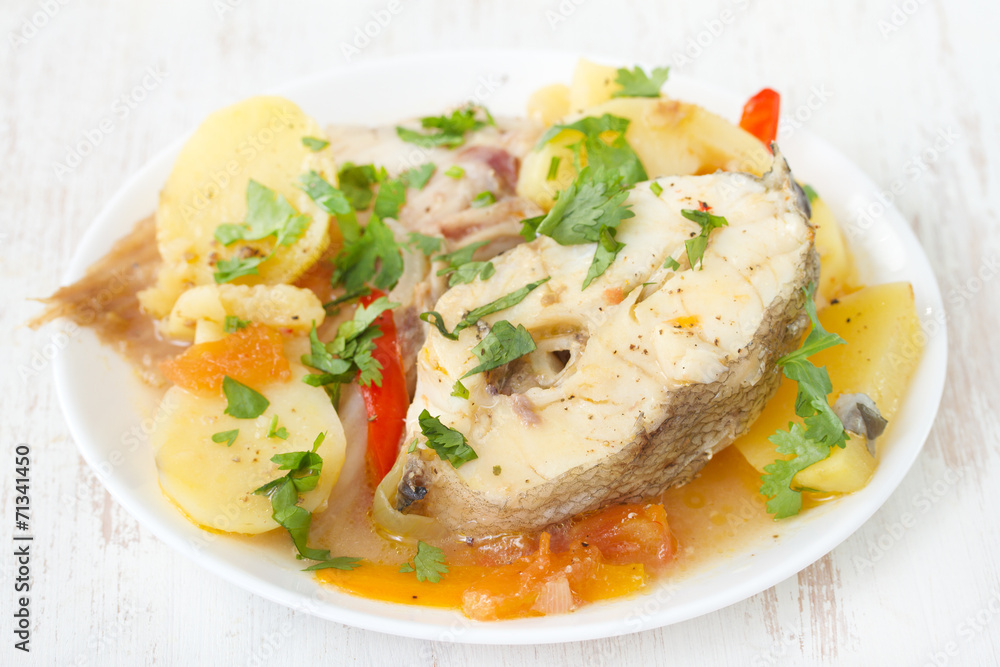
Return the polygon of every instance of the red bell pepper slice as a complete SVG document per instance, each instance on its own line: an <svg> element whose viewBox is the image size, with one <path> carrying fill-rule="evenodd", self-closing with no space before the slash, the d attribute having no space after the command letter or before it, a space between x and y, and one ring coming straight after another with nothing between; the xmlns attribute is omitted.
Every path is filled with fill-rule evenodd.
<svg viewBox="0 0 1000 667"><path fill-rule="evenodd" d="M780 94L771 89L765 88L748 100L744 107L740 123L740 127L756 137L770 149L770 145L776 138L779 119L780 105Z"/></svg>
<svg viewBox="0 0 1000 667"><path fill-rule="evenodd" d="M395 325L391 311L386 310L374 322L382 330L382 335L374 340L375 348L372 355L381 365L382 381L380 386L373 383L368 386L360 386L368 417L368 458L377 482L382 480L392 467L397 457L404 430L406 413L409 405L409 399ZM374 288L370 294L361 298L361 303L366 306L385 294Z"/></svg>

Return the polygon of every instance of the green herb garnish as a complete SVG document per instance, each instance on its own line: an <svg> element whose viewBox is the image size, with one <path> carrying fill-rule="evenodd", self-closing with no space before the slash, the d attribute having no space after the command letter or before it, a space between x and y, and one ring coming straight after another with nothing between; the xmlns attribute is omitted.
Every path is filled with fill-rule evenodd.
<svg viewBox="0 0 1000 667"><path fill-rule="evenodd" d="M465 140L465 134L470 131L474 131L486 126L495 124L488 111L481 107L470 105L447 115L420 118L421 127L430 132L420 132L410 129L397 126L396 130L399 137L405 141L426 148L445 147L450 149L462 145ZM476 117L477 110L481 108L484 112L487 120L481 120Z"/></svg>
<svg viewBox="0 0 1000 667"><path fill-rule="evenodd" d="M357 376L362 386L382 386L381 364L371 355L375 348L374 340L382 335L382 330L374 323L382 313L400 305L389 301L386 297L380 297L367 306L359 306L351 319L341 323L334 339L326 345L319 341L314 322L310 335L310 353L302 357L303 364L321 371L323 373L306 375L302 380L312 386L326 386L336 384L348 384Z"/></svg>
<svg viewBox="0 0 1000 667"><path fill-rule="evenodd" d="M659 67L653 69L651 75L647 75L641 67L637 66L630 71L626 68L617 69L617 76L615 80L622 88L612 94L612 97L659 97L661 88L668 78L669 72L669 67Z"/></svg>
<svg viewBox="0 0 1000 667"><path fill-rule="evenodd" d="M270 403L262 394L226 375L223 380L222 389L228 403L224 413L239 419L253 419L261 415L266 410Z"/></svg>
<svg viewBox="0 0 1000 667"><path fill-rule="evenodd" d="M412 563L408 562L402 564L398 571L402 573L416 572L417 581L427 581L434 583L440 582L441 575L448 573L443 550L418 540L417 552Z"/></svg>
<svg viewBox="0 0 1000 667"><path fill-rule="evenodd" d="M224 329L225 333L231 334L250 325L250 320L243 320L234 315L227 315L224 320Z"/></svg>
<svg viewBox="0 0 1000 667"><path fill-rule="evenodd" d="M483 241L470 244L450 253L444 254L434 257L434 260L444 262L447 266L437 272L437 276L449 276L449 288L458 284L467 284L475 280L477 276L482 280L486 280L494 274L495 268L492 262L471 261L475 251L489 242Z"/></svg>
<svg viewBox="0 0 1000 667"><path fill-rule="evenodd" d="M518 304L532 291L549 280L550 276L541 280L531 283L494 301L470 311L455 327L452 332L448 332L441 315L436 311L428 311L420 314L420 319L435 326L441 335L451 340L458 340L458 333L467 328L474 325L481 319L486 316L506 309Z"/></svg>
<svg viewBox="0 0 1000 667"><path fill-rule="evenodd" d="M471 350L480 363L460 377L453 390L453 395L463 394L462 398L468 398L468 390L461 384L461 380L482 372L492 370L532 352L536 350L536 345L532 337L525 327L519 324L516 328L506 320L500 320L493 325L489 333Z"/></svg>
<svg viewBox="0 0 1000 667"><path fill-rule="evenodd" d="M427 440L427 446L436 452L440 459L449 461L456 469L466 462L479 458L474 450L469 446L465 437L461 432L443 425L438 417L431 416L425 408L418 417L418 422L422 433Z"/></svg>
<svg viewBox="0 0 1000 667"><path fill-rule="evenodd" d="M703 268L703 256L706 249L711 232L717 228L728 226L728 222L724 217L711 214L704 210L682 209L681 214L687 219L697 223L701 229L700 233L695 237L684 241L690 266L694 269L696 265L699 270Z"/></svg>
<svg viewBox="0 0 1000 667"><path fill-rule="evenodd" d="M802 507L801 491L792 488L794 476L803 469L828 457L833 446L845 448L848 437L840 419L829 405L828 396L833 390L826 368L818 368L809 361L808 356L845 342L839 335L825 331L818 319L813 298L816 286L813 282L804 291L806 295L805 308L814 326L800 348L780 358L777 363L787 378L798 383L795 411L805 425L790 422L788 431L778 431L769 438L779 454L794 455L790 460L780 459L766 466L760 493L769 498L766 509L778 519L798 514Z"/></svg>
<svg viewBox="0 0 1000 667"><path fill-rule="evenodd" d="M319 433L310 452L290 452L274 455L270 460L279 465L279 470L288 470L286 474L254 490L253 494L269 496L272 506L272 518L288 532L301 558L321 561L305 569L311 571L330 568L350 570L359 565L361 558L341 557L333 558L328 550L313 549L307 546L308 535L312 517L311 513L298 505L300 494L311 491L318 485L322 469L323 462L317 451L325 438L325 433Z"/></svg>
<svg viewBox="0 0 1000 667"><path fill-rule="evenodd" d="M288 431L283 427L278 428L278 415L276 414L272 416L266 437L271 438L287 439L289 435Z"/></svg>
<svg viewBox="0 0 1000 667"><path fill-rule="evenodd" d="M480 208L496 203L496 197L491 191L483 191L475 196L470 202L470 207L475 208Z"/></svg>
<svg viewBox="0 0 1000 667"><path fill-rule="evenodd" d="M444 173L445 175L456 180L462 178L465 174L465 169L457 165L451 165Z"/></svg>
<svg viewBox="0 0 1000 667"><path fill-rule="evenodd" d="M239 433L239 429L234 429L216 433L211 436L212 441L220 444L224 442L228 448L234 443Z"/></svg>
<svg viewBox="0 0 1000 667"><path fill-rule="evenodd" d="M308 148L313 152L321 151L329 145L328 141L314 137L306 136L301 139L303 145Z"/></svg>
<svg viewBox="0 0 1000 667"><path fill-rule="evenodd" d="M439 252L443 244L443 239L439 237L425 235L417 232L410 232L408 238L408 244L412 247L419 249L424 255L429 257Z"/></svg>

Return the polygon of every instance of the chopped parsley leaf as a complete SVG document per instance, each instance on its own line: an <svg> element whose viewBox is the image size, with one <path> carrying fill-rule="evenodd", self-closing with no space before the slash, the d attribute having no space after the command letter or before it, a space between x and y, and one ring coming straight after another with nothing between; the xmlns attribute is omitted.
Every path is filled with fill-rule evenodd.
<svg viewBox="0 0 1000 667"><path fill-rule="evenodd" d="M412 563L408 562L402 564L398 571L402 573L416 572L417 581L428 581L435 584L441 579L441 575L448 573L443 550L418 540L417 551Z"/></svg>
<svg viewBox="0 0 1000 667"><path fill-rule="evenodd" d="M396 130L399 137L403 140L425 148L445 147L450 149L462 145L465 141L465 134L470 131L474 131L489 125L495 124L489 112L484 108L473 105L469 105L461 109L455 110L449 115L426 117L420 119L421 128L430 132L421 132L398 126ZM476 117L476 111L481 108L487 120L481 120Z"/></svg>
<svg viewBox="0 0 1000 667"><path fill-rule="evenodd" d="M480 208L496 203L496 197L491 191L483 191L475 196L470 202L470 206L473 208Z"/></svg>
<svg viewBox="0 0 1000 667"><path fill-rule="evenodd" d="M454 179L458 179L462 178L465 174L465 169L458 165L452 165L443 173L447 176Z"/></svg>
<svg viewBox="0 0 1000 667"><path fill-rule="evenodd" d="M546 178L547 182L555 179L558 173L559 165L561 161L561 157L555 154L551 159L549 167Z"/></svg>
<svg viewBox="0 0 1000 667"><path fill-rule="evenodd" d="M453 390L451 396L457 397L459 398L468 399L470 395L468 390L459 379L453 386Z"/></svg>
<svg viewBox="0 0 1000 667"><path fill-rule="evenodd" d="M825 331L818 319L814 302L815 282L806 289L805 308L814 326L800 348L779 359L778 364L787 378L798 383L795 411L805 424L790 423L787 431L778 431L769 438L780 455L795 455L789 460L779 459L764 468L766 475L762 476L761 494L768 497L767 510L778 519L798 514L802 507L801 491L792 487L794 475L815 463L827 458L833 446L845 448L848 437L840 419L829 405L828 396L833 390L826 368L817 368L807 358L820 351L845 342L839 335Z"/></svg>
<svg viewBox="0 0 1000 667"><path fill-rule="evenodd" d="M436 169L436 165L429 162L403 172L400 177L409 187L421 190L424 188Z"/></svg>
<svg viewBox="0 0 1000 667"><path fill-rule="evenodd" d="M325 438L325 433L319 433L309 452L288 452L274 455L270 460L279 465L279 470L288 470L286 474L254 490L253 494L269 496L272 506L272 518L289 533L301 558L320 561L306 569L313 570L328 568L349 569L357 567L361 559L346 557L333 558L328 550L308 548L307 543L312 514L299 505L299 494L315 489L319 482L323 462L317 451Z"/></svg>
<svg viewBox="0 0 1000 667"><path fill-rule="evenodd" d="M382 330L374 323L382 313L400 305L389 301L386 297L380 297L367 306L359 306L351 319L341 323L334 339L325 345L319 341L314 322L310 335L310 353L302 357L303 364L323 373L306 375L302 380L313 386L321 386L350 383L356 376L362 386L382 386L381 364L371 355L375 348L374 340L382 335Z"/></svg>
<svg viewBox="0 0 1000 667"><path fill-rule="evenodd" d="M424 255L429 257L440 251L443 244L443 239L439 237L425 235L417 232L410 232L408 238L408 244L413 248L419 249Z"/></svg>
<svg viewBox="0 0 1000 667"><path fill-rule="evenodd" d="M224 413L239 419L253 419L259 416L266 410L270 403L263 395L251 388L233 379L227 375L223 380L222 389L228 403Z"/></svg>
<svg viewBox="0 0 1000 667"><path fill-rule="evenodd" d="M437 272L437 276L449 276L449 287L473 282L477 276L482 280L486 280L494 274L495 268L492 262L471 261L475 251L489 242L483 241L470 244L450 253L439 255L433 260L444 262L447 266Z"/></svg>
<svg viewBox="0 0 1000 667"><path fill-rule="evenodd" d="M212 442L221 443L225 442L227 447L231 447L239 434L239 429L234 429L216 433L211 436Z"/></svg>
<svg viewBox="0 0 1000 667"><path fill-rule="evenodd" d="M515 328L508 320L500 320L493 325L489 332L471 351L481 362L462 376L460 380L482 372L488 371L499 367L536 350L536 345L530 334L524 326L520 324Z"/></svg>
<svg viewBox="0 0 1000 667"><path fill-rule="evenodd" d="M672 257L668 257L664 264L664 268L669 268L677 272L682 266Z"/></svg>
<svg viewBox="0 0 1000 667"><path fill-rule="evenodd" d="M622 88L612 94L612 97L659 97L661 88L668 78L669 72L669 67L659 67L653 69L650 76L641 68L637 66L631 70L624 68L617 69L616 81Z"/></svg>
<svg viewBox="0 0 1000 667"><path fill-rule="evenodd" d="M268 428L267 436L265 437L271 438L288 439L289 433L285 427L278 427L278 416L276 413L272 418Z"/></svg>
<svg viewBox="0 0 1000 667"><path fill-rule="evenodd" d="M371 187L384 179L384 171L379 171L372 164L356 165L350 162L346 162L340 168L337 175L339 187L350 204L355 210L360 211L366 210L370 206L373 196Z"/></svg>
<svg viewBox="0 0 1000 667"><path fill-rule="evenodd" d="M474 450L469 446L465 437L461 432L443 425L438 417L431 416L425 408L418 417L418 422L422 433L427 439L427 446L436 452L441 459L450 462L456 469L466 462L479 458Z"/></svg>
<svg viewBox="0 0 1000 667"><path fill-rule="evenodd" d="M428 311L420 314L420 319L435 326L441 335L450 340L457 340L459 332L475 324L483 317L506 309L518 304L532 291L549 280L550 276L517 289L516 290L485 305L472 310L457 324L452 332L448 332L441 315L435 311Z"/></svg>
<svg viewBox="0 0 1000 667"><path fill-rule="evenodd" d="M704 210L681 209L682 216L698 224L701 230L698 236L685 240L685 246L690 266L699 270L703 269L703 256L706 249L711 232L715 229L728 225L728 221L724 217L711 214Z"/></svg>
<svg viewBox="0 0 1000 667"><path fill-rule="evenodd" d="M239 240L250 241L261 240L270 236L279 237L281 245L290 245L299 238L309 223L309 216L297 212L283 195L251 179L248 184L246 197L247 207L246 221L238 224L226 223L218 226L214 233L215 239L227 247ZM290 233L285 230L290 226L294 233Z"/></svg>
<svg viewBox="0 0 1000 667"><path fill-rule="evenodd" d="M244 328L250 324L250 320L243 320L234 315L227 315L224 320L224 332L230 334L235 333L236 331Z"/></svg>
<svg viewBox="0 0 1000 667"><path fill-rule="evenodd" d="M329 145L328 141L314 137L306 136L301 139L303 145L308 148L313 152L321 151Z"/></svg>
<svg viewBox="0 0 1000 667"><path fill-rule="evenodd" d="M536 147L540 148L564 131L569 130L583 134L583 140L573 145L576 155L579 171L584 164L590 168L590 176L592 180L629 186L648 179L648 175L637 155L626 140L625 136L630 123L629 119L604 113L601 117L585 117L573 123L554 125L543 134Z"/></svg>

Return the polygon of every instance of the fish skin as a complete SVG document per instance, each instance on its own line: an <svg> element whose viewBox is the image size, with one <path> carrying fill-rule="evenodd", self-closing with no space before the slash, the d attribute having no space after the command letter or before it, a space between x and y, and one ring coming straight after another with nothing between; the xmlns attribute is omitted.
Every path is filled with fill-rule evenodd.
<svg viewBox="0 0 1000 667"><path fill-rule="evenodd" d="M804 311L804 287L818 278L819 260L813 244L813 231L784 158L776 150L774 167L761 178L736 173L657 179L664 186L710 183L691 179L721 179L718 187L757 192L763 187L762 200L775 208L774 220L788 220L781 233L795 238L775 240L792 248L771 273L784 272L790 279L770 285L766 277L759 281L760 288L774 293L749 337L720 341L731 348L720 363L708 342L695 340L672 367L654 348L653 361L641 356L631 361L638 382L647 387L671 386L652 403L647 393L620 410L571 395L562 400L573 400L581 430L552 433L532 445L540 449L525 454L519 446L546 425L545 387L528 388L518 402L534 401L543 418L542 426L516 420L517 404L500 395L489 377L474 376L464 381L472 394L475 415L463 415L460 399L444 398L452 380L468 367L449 364L446 345L472 345L485 334L486 327L470 327L455 344L433 332L418 357L418 390L408 417L407 442L420 435L415 418L424 407L441 414L442 422L465 433L481 458L455 469L424 446L399 455L404 459L397 504L400 511L434 517L443 525L461 535L479 536L518 531L535 531L580 513L612 504L640 500L691 480L712 456L745 432L759 415L781 381L776 359L796 348L809 321ZM727 273L731 255L722 254L739 248L740 215L720 210L730 217L730 227L714 231L705 258L706 274L687 276L688 281L702 279L714 270L723 278L738 279ZM593 246L562 247L543 237L495 259L498 274L490 280L505 280L505 258L523 258L537 246L540 257L584 257L570 271L585 271ZM538 289L517 307L487 318L531 325L516 316L534 311L538 320L562 299L589 297L556 293L556 279ZM644 302L678 298L655 294L688 272L680 272L647 295L635 288L618 306L616 326L641 317ZM596 295L623 276L642 279L640 263L630 266L628 245L610 269L581 294ZM582 365L590 347L620 345L620 341L602 339L600 325L590 331L583 355L570 362ZM546 267L525 263L510 282L536 280ZM491 480L488 471L494 464L505 466L504 454L516 459L513 471ZM614 381L601 376L604 349L595 350L595 385ZM450 302L462 299L453 288L437 304L446 313ZM588 389L580 377L563 377L563 384ZM619 383L607 402L628 394L629 387ZM566 465L545 455L553 447L565 454ZM638 220L644 196L633 192ZM631 220L620 226L619 240L626 239ZM588 452L573 449L576 441L590 448ZM551 436L570 440L553 446ZM490 432L507 429L503 438ZM607 452L592 454L603 445Z"/></svg>

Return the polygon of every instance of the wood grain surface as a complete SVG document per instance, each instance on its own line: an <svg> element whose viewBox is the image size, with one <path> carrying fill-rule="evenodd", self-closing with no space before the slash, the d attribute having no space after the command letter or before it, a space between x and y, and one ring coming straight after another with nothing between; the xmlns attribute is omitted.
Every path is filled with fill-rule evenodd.
<svg viewBox="0 0 1000 667"><path fill-rule="evenodd" d="M0 319L0 507L5 554L14 527L14 445L27 442L32 447L32 653L13 650L14 558L0 555L0 665L55 665L615 665L666 664L993 665L1000 661L1000 479L1000 359L993 345L1000 327L1000 50L996 38L1000 12L993 3L933 0L816 1L740 0L715 2L576 0L449 2L442 0L399 0L399 11L364 44L354 45L359 30L390 4L383 0L319 3L253 0L179 0L154 3L101 0L3 0L0 14L0 288L4 296ZM52 293L87 227L121 184L158 151L220 106L313 72L410 52L483 48L545 48L674 65L674 70L746 95L767 84L783 92L786 115L834 145L885 189L926 248L946 299L950 356L947 384L936 425L917 463L889 501L854 536L809 568L745 602L679 625L617 638L551 646L495 647L402 639L327 622L257 598L178 557L112 500L75 449L56 400L49 360L65 334L58 322L36 333L23 325L41 309L30 298ZM67 150L89 136L96 147L67 170Z"/></svg>

